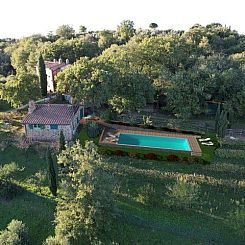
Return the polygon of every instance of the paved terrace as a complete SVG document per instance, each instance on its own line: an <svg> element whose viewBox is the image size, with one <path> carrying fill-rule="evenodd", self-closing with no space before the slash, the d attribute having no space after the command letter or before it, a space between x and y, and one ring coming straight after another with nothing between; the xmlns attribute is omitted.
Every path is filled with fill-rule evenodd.
<svg viewBox="0 0 245 245"><path fill-rule="evenodd" d="M156 136L171 137L183 138L187 138L190 146L191 148L191 155L194 156L201 156L202 152L197 139L201 137L199 136L172 132L167 132L161 131L142 128L132 127L119 125L115 124L111 124L107 123L100 119L97 119L93 121L95 121L105 127L104 131L101 135L99 143L102 144L117 146L116 142L112 140L108 140L108 133L111 134L129 133L140 134ZM170 150L161 149L156 149L155 150L164 151L168 151ZM185 152L186 154L186 151L177 151L180 152Z"/></svg>

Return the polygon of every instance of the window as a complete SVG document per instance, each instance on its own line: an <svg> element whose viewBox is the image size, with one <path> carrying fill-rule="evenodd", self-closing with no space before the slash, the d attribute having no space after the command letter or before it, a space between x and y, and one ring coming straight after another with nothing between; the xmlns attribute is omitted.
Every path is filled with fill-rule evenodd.
<svg viewBox="0 0 245 245"><path fill-rule="evenodd" d="M33 129L45 129L45 125L43 124L34 124L32 125Z"/></svg>
<svg viewBox="0 0 245 245"><path fill-rule="evenodd" d="M29 129L33 129L33 125L31 124L28 125Z"/></svg>
<svg viewBox="0 0 245 245"><path fill-rule="evenodd" d="M45 129L45 125L43 124L38 124L38 128L43 129Z"/></svg>
<svg viewBox="0 0 245 245"><path fill-rule="evenodd" d="M58 125L56 124L51 124L50 127L50 129L57 130L58 129Z"/></svg>

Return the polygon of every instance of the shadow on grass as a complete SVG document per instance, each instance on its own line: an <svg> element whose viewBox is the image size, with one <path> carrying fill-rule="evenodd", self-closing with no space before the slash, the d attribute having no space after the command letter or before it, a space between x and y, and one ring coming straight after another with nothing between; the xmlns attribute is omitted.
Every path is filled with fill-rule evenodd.
<svg viewBox="0 0 245 245"><path fill-rule="evenodd" d="M128 198L124 198L119 201L120 212L119 210L120 217L119 215L120 222L125 223L146 229L147 230L151 230L168 233L173 235L193 242L193 244L241 244L245 243L240 238L236 236L233 230L232 230L223 223L211 217L194 212L186 210L171 209L166 207L161 209L148 206L144 205L133 200Z"/></svg>
<svg viewBox="0 0 245 245"><path fill-rule="evenodd" d="M18 191L17 195L10 200L0 201L0 230L5 229L8 223L13 219L22 220L26 225L28 227L31 244L41 244L47 237L53 233L54 228L51 222L54 220L55 202L50 199L37 195L26 190L18 186Z"/></svg>

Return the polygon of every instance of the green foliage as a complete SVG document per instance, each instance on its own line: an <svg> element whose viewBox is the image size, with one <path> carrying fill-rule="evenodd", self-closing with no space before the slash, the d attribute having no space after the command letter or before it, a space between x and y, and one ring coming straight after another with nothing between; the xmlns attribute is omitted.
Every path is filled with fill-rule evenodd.
<svg viewBox="0 0 245 245"><path fill-rule="evenodd" d="M104 111L100 114L100 118L104 119L105 120L116 120L117 118L117 113L115 111L108 109L105 111Z"/></svg>
<svg viewBox="0 0 245 245"><path fill-rule="evenodd" d="M217 109L215 117L215 132L219 131L218 130L219 118L220 118L221 110L221 106L219 102Z"/></svg>
<svg viewBox="0 0 245 245"><path fill-rule="evenodd" d="M9 164L5 164L2 166L0 166L0 199L9 199L13 198L16 194L17 192L17 188L12 182L12 177L18 172L22 171L24 169L19 168L17 164L13 162Z"/></svg>
<svg viewBox="0 0 245 245"><path fill-rule="evenodd" d="M156 205L159 200L159 197L156 192L153 186L154 185L148 184L143 186L139 189L139 193L137 197L137 201L138 201L146 205L150 205L152 206Z"/></svg>
<svg viewBox="0 0 245 245"><path fill-rule="evenodd" d="M46 96L47 94L47 78L45 65L42 55L40 55L38 61L38 76L41 89L41 92L42 96Z"/></svg>
<svg viewBox="0 0 245 245"><path fill-rule="evenodd" d="M90 138L94 138L98 137L101 132L99 125L95 122L91 121L92 122L88 122L86 126L87 128L87 133Z"/></svg>
<svg viewBox="0 0 245 245"><path fill-rule="evenodd" d="M106 30L102 30L104 31L100 31L98 35L99 35L98 46L103 49L105 49L109 47L114 43L116 43L116 37L115 39L114 34L112 31Z"/></svg>
<svg viewBox="0 0 245 245"><path fill-rule="evenodd" d="M52 155L50 150L48 150L47 155L48 168L49 184L49 188L52 194L55 196L57 195L57 179L54 163Z"/></svg>
<svg viewBox="0 0 245 245"><path fill-rule="evenodd" d="M58 163L63 165L61 177L60 196L58 202L55 220L56 226L55 231L55 235L59 237L66 237L76 239L81 235L93 241L97 240L97 238L102 239L107 236L111 228L112 222L114 215L114 196L113 192L114 186L114 182L112 176L103 169L103 163L97 152L97 147L91 142L86 142L84 148L83 148L78 141L74 145L61 152L58 158Z"/></svg>
<svg viewBox="0 0 245 245"><path fill-rule="evenodd" d="M153 29L155 29L159 26L155 23L150 23L149 27Z"/></svg>
<svg viewBox="0 0 245 245"><path fill-rule="evenodd" d="M237 204L234 210L230 212L227 218L227 221L229 225L230 226L234 229L235 229L238 234L244 238L245 238L245 206L239 203L239 201L237 201Z"/></svg>
<svg viewBox="0 0 245 245"><path fill-rule="evenodd" d="M60 152L64 150L65 150L65 137L63 132L61 129L59 137L59 152Z"/></svg>
<svg viewBox="0 0 245 245"><path fill-rule="evenodd" d="M72 243L70 243L68 238L64 237L55 237L49 236L43 244L44 245L69 245Z"/></svg>
<svg viewBox="0 0 245 245"><path fill-rule="evenodd" d="M153 122L150 116L143 116L142 121L142 122L145 128L146 127L153 126Z"/></svg>
<svg viewBox="0 0 245 245"><path fill-rule="evenodd" d="M100 51L98 44L93 36L89 34L84 35L86 36L82 36L78 38L69 39L69 40L61 38L52 43L50 42L46 42L41 46L40 47L38 51L41 52L45 60L50 60L62 58L64 60L69 59L70 63L72 63L79 59L81 57L85 57L85 56L90 58L96 56Z"/></svg>
<svg viewBox="0 0 245 245"><path fill-rule="evenodd" d="M229 123L228 119L228 115L227 111L225 111L223 110L220 114L219 119L218 117L218 122L216 128L217 126L217 134L220 138L224 138L225 136L225 132L227 128Z"/></svg>
<svg viewBox="0 0 245 245"><path fill-rule="evenodd" d="M69 25L62 25L58 27L56 31L56 35L63 38L68 39L72 38L75 34L75 30Z"/></svg>
<svg viewBox="0 0 245 245"><path fill-rule="evenodd" d="M226 158L241 159L245 159L245 152L244 150L230 149L218 149L215 151L215 155L220 158Z"/></svg>
<svg viewBox="0 0 245 245"><path fill-rule="evenodd" d="M43 187L45 183L46 185L47 175L47 171L41 170L37 172L33 175L29 177L28 182L30 184L35 185L35 186L39 193L42 193L42 187Z"/></svg>
<svg viewBox="0 0 245 245"><path fill-rule="evenodd" d="M36 67L39 54L38 50L44 40L41 36L34 36L26 37L22 38L17 41L6 47L4 51L11 56L11 63L17 72L18 73L22 71L26 72L35 73L36 73L36 71L35 67Z"/></svg>
<svg viewBox="0 0 245 245"><path fill-rule="evenodd" d="M129 20L125 20L120 23L120 24L117 28L117 33L119 37L122 41L126 42L135 34L134 23L133 21Z"/></svg>
<svg viewBox="0 0 245 245"><path fill-rule="evenodd" d="M12 75L7 78L7 82L4 84L0 84L0 97L10 103L15 108L25 104L29 101L30 97L34 100L40 98L40 87L37 76L31 73L20 71L16 76Z"/></svg>
<svg viewBox="0 0 245 245"><path fill-rule="evenodd" d="M82 25L80 25L79 28L79 33L81 34L86 32L87 30L86 26Z"/></svg>
<svg viewBox="0 0 245 245"><path fill-rule="evenodd" d="M197 201L199 197L200 193L200 189L199 185L194 182L190 182L188 181L184 178L181 177L177 179L176 183L167 186L168 191L167 194L170 199L170 205L177 207L185 208L189 208L193 206Z"/></svg>
<svg viewBox="0 0 245 245"><path fill-rule="evenodd" d="M0 232L0 244L3 245L25 245L29 244L29 240L28 231L25 225L21 222L23 221L13 220L8 224L7 229Z"/></svg>
<svg viewBox="0 0 245 245"><path fill-rule="evenodd" d="M20 168L19 168L17 164L15 162L11 162L13 163L5 164L2 166L0 166L0 179L3 180L10 180L13 175L17 172L24 170Z"/></svg>

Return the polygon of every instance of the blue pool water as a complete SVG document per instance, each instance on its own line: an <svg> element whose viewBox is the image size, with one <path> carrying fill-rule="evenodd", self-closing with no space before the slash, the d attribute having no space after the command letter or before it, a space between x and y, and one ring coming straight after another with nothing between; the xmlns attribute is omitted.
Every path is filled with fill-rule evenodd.
<svg viewBox="0 0 245 245"><path fill-rule="evenodd" d="M154 136L138 134L127 134L121 133L118 140L118 144L125 145L154 148L167 149L178 150L187 151L191 151L191 149L187 139L185 138L177 138L158 136Z"/></svg>

